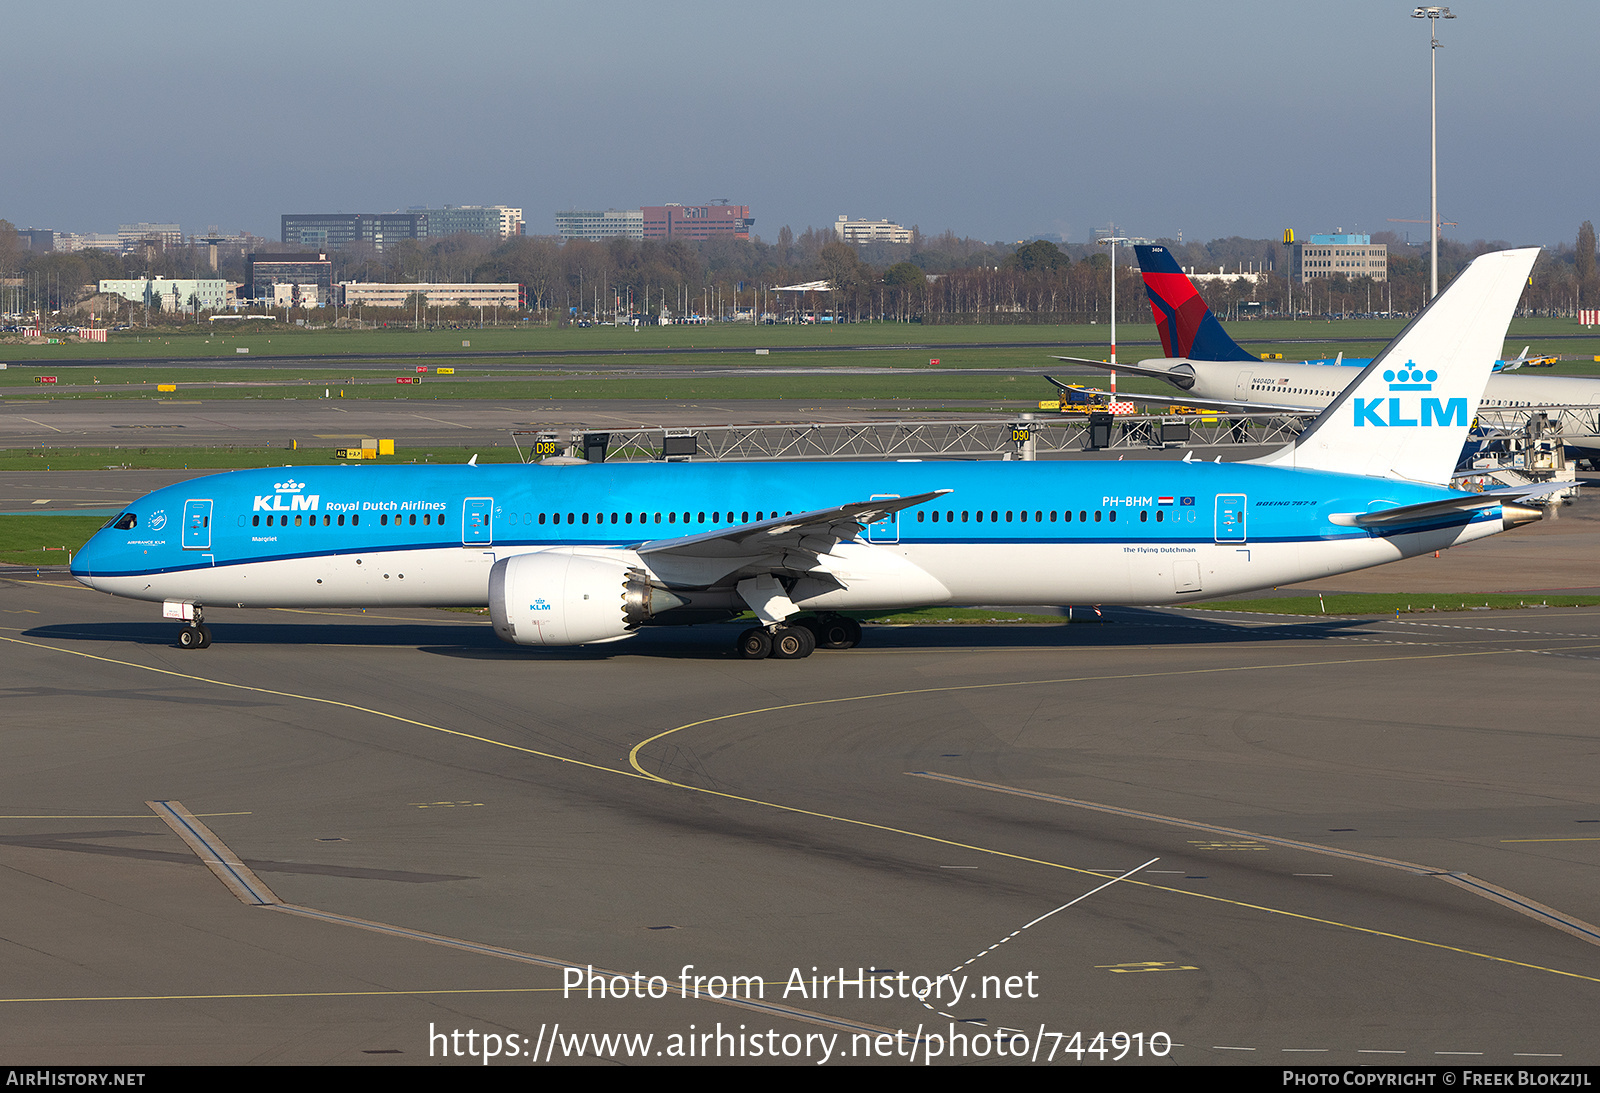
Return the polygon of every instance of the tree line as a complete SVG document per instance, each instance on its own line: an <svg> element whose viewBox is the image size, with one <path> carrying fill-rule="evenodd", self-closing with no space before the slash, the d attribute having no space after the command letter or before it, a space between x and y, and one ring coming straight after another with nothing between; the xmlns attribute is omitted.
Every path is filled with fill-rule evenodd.
<svg viewBox="0 0 1600 1093"><path fill-rule="evenodd" d="M528 235L503 241L463 235L332 253L335 281L515 282L524 285L528 307L546 319L711 316L829 312L841 319L941 322L1090 322L1110 319L1112 263L1106 247L1039 240L1019 244L989 243L953 235L924 236L914 228L911 243L851 245L837 240L831 229L808 228L798 236L785 226L776 240L573 240ZM1389 245L1388 281L1337 276L1292 286L1285 276L1289 255L1278 240L1230 237L1203 243L1160 239L1182 266L1201 272L1258 273L1258 279L1202 282L1200 290L1215 311L1234 317L1416 312L1426 300L1428 252L1385 231L1372 239ZM223 251L213 275L205 245L141 249L127 255L95 250L40 254L25 249L11 224L0 220L0 276L8 283L7 309L22 297L53 312L73 305L100 279L217 277L243 282L246 256ZM1522 302L1526 313L1566 316L1581 307L1600 307L1595 230L1586 220L1573 243L1544 251ZM1118 321L1146 321L1149 312L1131 250L1116 255ZM1440 242L1440 287L1479 254L1509 246L1502 241ZM805 294L774 292L774 288L825 280L833 291Z"/></svg>

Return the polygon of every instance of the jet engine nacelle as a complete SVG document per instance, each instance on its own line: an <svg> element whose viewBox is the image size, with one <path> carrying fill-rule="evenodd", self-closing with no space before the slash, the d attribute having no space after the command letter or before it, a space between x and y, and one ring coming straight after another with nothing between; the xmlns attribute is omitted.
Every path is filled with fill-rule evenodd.
<svg viewBox="0 0 1600 1093"><path fill-rule="evenodd" d="M655 614L682 605L683 601L652 581L646 572L627 558L598 557L564 550L548 550L501 559L492 568L489 581L489 605L495 631L500 640L519 645L574 645L625 638Z"/></svg>

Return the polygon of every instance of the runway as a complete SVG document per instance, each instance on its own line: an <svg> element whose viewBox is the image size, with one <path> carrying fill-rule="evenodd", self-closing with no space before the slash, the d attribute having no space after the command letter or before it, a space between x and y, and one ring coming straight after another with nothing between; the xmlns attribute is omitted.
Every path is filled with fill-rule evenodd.
<svg viewBox="0 0 1600 1093"><path fill-rule="evenodd" d="M490 1041L515 1065L591 1056L671 1061L698 1047L722 1061L1037 1061L1151 1064L1591 1064L1599 1061L1590 1019L1600 987L1593 702L1600 609L1548 609L1357 621L1109 608L1097 623L1035 627L870 627L864 648L791 662L735 660L730 627L648 631L626 642L562 652L502 647L479 616L442 612L215 611L210 650L179 652L155 609L59 584L5 582L0 598L6 738L0 871L7 894L0 1041L8 1058L63 1063L257 1062L466 1063ZM166 801L196 817L261 888L226 886L158 812ZM745 998L649 997L648 985L693 983ZM562 995L592 964L619 999ZM586 1034L651 1036L601 1046Z"/></svg>

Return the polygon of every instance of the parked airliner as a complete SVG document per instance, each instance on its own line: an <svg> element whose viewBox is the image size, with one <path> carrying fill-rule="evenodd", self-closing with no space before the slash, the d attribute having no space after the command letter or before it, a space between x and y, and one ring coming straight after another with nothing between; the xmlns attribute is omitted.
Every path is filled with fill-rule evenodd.
<svg viewBox="0 0 1600 1093"><path fill-rule="evenodd" d="M157 490L110 520L72 561L77 580L107 593L163 603L166 616L185 620L177 644L202 648L212 641L204 612L221 607L487 605L498 637L518 645L573 645L626 638L643 625L726 619L749 609L760 621L739 636L738 652L746 658L807 656L817 645L846 649L860 638L859 626L842 612L963 604L1168 604L1302 581L1457 546L1539 517L1509 494L1462 494L1445 487L1535 254L1528 248L1483 256L1469 266L1295 442L1253 463L1139 461L618 464L289 467L215 475Z"/></svg>
<svg viewBox="0 0 1600 1093"><path fill-rule="evenodd" d="M1335 366L1357 362L1300 363L1264 361L1244 350L1227 334L1167 248L1156 245L1136 245L1135 250L1166 357L1132 365L1069 357L1058 358L1106 370L1166 380L1184 393L1182 403L1200 408L1230 411L1321 412L1360 373ZM1600 378L1510 374L1527 360L1495 361L1497 370L1488 380L1481 403L1483 408L1583 406L1600 406ZM1580 445L1584 449L1600 447L1600 436ZM1120 398L1149 402L1149 396L1120 394ZM1492 357L1499 357L1504 343L1493 346Z"/></svg>

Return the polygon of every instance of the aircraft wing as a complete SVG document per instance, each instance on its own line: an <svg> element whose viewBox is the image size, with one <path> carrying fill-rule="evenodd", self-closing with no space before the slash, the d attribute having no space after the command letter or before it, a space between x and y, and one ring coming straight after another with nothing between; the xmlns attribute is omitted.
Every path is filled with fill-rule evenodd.
<svg viewBox="0 0 1600 1093"><path fill-rule="evenodd" d="M1221 412L1248 412L1289 413L1315 417L1320 411L1306 407L1266 402L1243 402L1227 400L1194 398L1182 391L1170 396L1152 395L1118 392L1113 397L1110 392L1076 389L1081 393L1091 393L1134 403L1171 406L1176 405ZM1135 374L1171 379L1167 373L1151 369L1133 369ZM1069 386L1046 374L1045 379L1064 392ZM1110 366L1102 362L1086 362L1096 364L1109 370ZM1125 366L1118 365L1116 371L1129 371ZM1076 360L1072 358L1058 357L1063 360Z"/></svg>
<svg viewBox="0 0 1600 1093"><path fill-rule="evenodd" d="M856 538L867 527L901 510L919 505L953 491L939 490L906 497L886 497L848 503L838 507L770 518L765 520L675 538L649 541L637 547L637 553L663 578L690 586L710 586L737 574L767 573L772 571L807 572L820 568L820 559L828 554L841 542Z"/></svg>
<svg viewBox="0 0 1600 1093"><path fill-rule="evenodd" d="M1108 362L1090 359L1053 355L1053 359L1090 366L1109 372L1117 372L1164 380L1181 387L1177 382L1177 376L1165 369L1146 368L1137 365L1119 364L1113 365ZM1054 379L1050 381L1060 386Z"/></svg>

